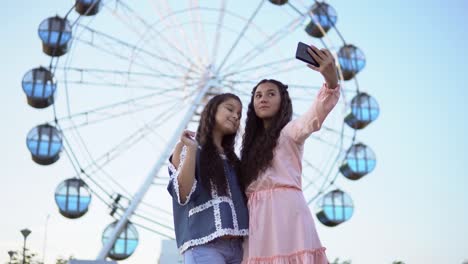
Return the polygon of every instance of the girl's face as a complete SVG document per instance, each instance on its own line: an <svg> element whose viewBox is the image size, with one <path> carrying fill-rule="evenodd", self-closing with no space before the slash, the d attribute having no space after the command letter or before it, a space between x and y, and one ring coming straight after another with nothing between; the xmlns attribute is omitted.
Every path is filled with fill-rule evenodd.
<svg viewBox="0 0 468 264"><path fill-rule="evenodd" d="M215 121L216 123L214 129L220 132L225 135L231 134L235 134L239 127L241 116L242 107L240 102L237 99L230 98L218 105L215 117Z"/></svg>
<svg viewBox="0 0 468 264"><path fill-rule="evenodd" d="M273 118L278 112L281 104L281 98L278 87L274 83L266 82L259 85L256 90L254 96L254 109L256 114L259 118L264 120Z"/></svg>

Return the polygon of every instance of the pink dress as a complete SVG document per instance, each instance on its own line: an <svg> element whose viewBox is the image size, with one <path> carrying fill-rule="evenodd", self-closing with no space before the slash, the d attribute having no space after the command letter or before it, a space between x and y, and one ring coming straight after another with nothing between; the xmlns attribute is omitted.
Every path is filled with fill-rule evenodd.
<svg viewBox="0 0 468 264"><path fill-rule="evenodd" d="M301 187L302 161L304 142L314 131L318 131L326 117L340 99L340 88L329 89L325 83L320 90L314 102L308 111L298 118L288 123L281 132L274 153L272 164L266 171L261 174L257 180L250 184L246 191L248 198L249 220L249 235L244 244L244 253L243 264L327 264L328 261L318 236L312 215L307 205Z"/></svg>

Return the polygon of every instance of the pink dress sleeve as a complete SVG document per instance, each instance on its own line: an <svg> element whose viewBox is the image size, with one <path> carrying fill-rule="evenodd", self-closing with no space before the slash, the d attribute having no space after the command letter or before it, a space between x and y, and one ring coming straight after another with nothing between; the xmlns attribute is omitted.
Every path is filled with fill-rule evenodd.
<svg viewBox="0 0 468 264"><path fill-rule="evenodd" d="M323 84L310 108L302 115L296 119L290 122L283 128L283 132L288 136L294 140L298 144L303 144L308 137L314 132L320 130L321 127L325 119L337 103L339 99L340 95L340 88L339 84L335 89L328 88L327 83Z"/></svg>

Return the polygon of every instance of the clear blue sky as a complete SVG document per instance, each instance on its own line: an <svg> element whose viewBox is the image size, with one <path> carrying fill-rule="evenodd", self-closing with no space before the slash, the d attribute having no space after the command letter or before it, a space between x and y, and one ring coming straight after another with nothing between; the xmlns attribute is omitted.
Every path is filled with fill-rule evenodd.
<svg viewBox="0 0 468 264"><path fill-rule="evenodd" d="M466 172L468 141L465 136L468 132L466 119L468 94L465 79L468 68L466 64L468 41L466 31L468 2L460 0L445 1L427 0L402 1L333 0L329 1L338 12L338 27L349 42L355 44L363 50L367 58L366 68L359 75L360 87L376 98L382 110L378 121L359 134L359 138L373 149L378 158L376 170L357 184L344 183L351 194L357 209L351 221L331 230L317 223L322 240L331 259L338 257L352 260L355 264L388 263L397 259L410 263L460 263L468 258L468 176ZM50 118L49 112L34 111L27 105L21 87L22 75L31 68L49 61L42 53L36 27L45 17L65 13L73 1L33 1L19 0L6 2L2 5L1 52L4 61L1 65L3 98L1 109L3 124L1 131L3 150L0 159L3 168L0 196L0 206L3 210L0 226L0 263L8 261L7 250L20 248L22 244L20 229L27 227L34 231L27 242L42 258L45 218L50 213L46 263L59 256L75 255L80 258L93 258L99 251L99 236L109 219L102 220L106 213L90 215L81 220L74 221L66 220L58 214L53 201L53 192L59 182L70 175L69 171L60 171L59 166L41 167L33 163L25 146L25 136L32 126ZM149 245L126 263L154 263L156 246Z"/></svg>

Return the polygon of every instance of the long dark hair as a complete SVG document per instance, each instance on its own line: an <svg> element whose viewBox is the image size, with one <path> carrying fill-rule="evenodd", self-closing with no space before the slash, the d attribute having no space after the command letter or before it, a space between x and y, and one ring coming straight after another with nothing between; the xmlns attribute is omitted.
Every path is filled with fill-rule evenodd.
<svg viewBox="0 0 468 264"><path fill-rule="evenodd" d="M278 138L282 129L292 118L292 104L286 85L276 80L270 79L264 79L257 84L252 90L251 99L248 107L246 125L242 143L241 154L241 173L240 182L245 191L249 184L257 179L259 174L265 170L270 165L273 158L273 152L277 144ZM271 125L265 130L263 120L256 115L254 107L254 99L255 93L259 85L268 82L277 86L281 100L280 107L277 114L272 118Z"/></svg>
<svg viewBox="0 0 468 264"><path fill-rule="evenodd" d="M202 111L200 120L196 135L196 139L199 143L201 147L200 154L200 177L202 184L207 190L211 190L212 186L216 188L218 195L227 195L227 180L223 161L214 143L213 136L213 132L216 122L215 118L217 111L219 105L229 99L234 99L242 103L238 96L230 93L225 93L217 95L210 99ZM222 147L228 161L234 168L238 176L240 161L234 150L236 133L229 135L224 135L222 141Z"/></svg>

